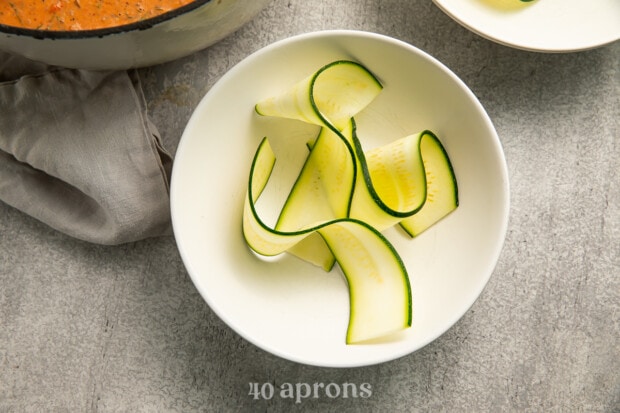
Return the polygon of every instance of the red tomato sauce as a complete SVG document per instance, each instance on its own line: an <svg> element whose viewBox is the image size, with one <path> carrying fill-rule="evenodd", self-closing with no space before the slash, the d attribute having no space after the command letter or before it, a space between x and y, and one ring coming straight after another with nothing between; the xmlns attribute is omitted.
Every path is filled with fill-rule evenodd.
<svg viewBox="0 0 620 413"><path fill-rule="evenodd" d="M159 15L192 2L194 0L0 0L0 24L24 28L57 31L87 30L105 28L132 23Z"/></svg>

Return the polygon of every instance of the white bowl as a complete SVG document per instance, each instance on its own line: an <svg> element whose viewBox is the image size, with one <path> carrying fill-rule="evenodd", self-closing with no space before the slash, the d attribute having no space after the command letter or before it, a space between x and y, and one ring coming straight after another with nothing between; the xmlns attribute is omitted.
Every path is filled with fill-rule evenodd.
<svg viewBox="0 0 620 413"><path fill-rule="evenodd" d="M620 40L620 0L534 0L530 2L521 2L517 0L433 0L436 5L456 21L477 34L501 44L525 50L541 52L570 52L596 48Z"/></svg>
<svg viewBox="0 0 620 413"><path fill-rule="evenodd" d="M153 18L126 25L94 30L68 31L59 32L23 29L0 24L0 49L37 61L53 65L75 68L112 70L153 65L173 60L185 56L202 49L220 40L245 24L272 0L228 0L223 2L214 0L194 0L188 5Z"/></svg>
<svg viewBox="0 0 620 413"><path fill-rule="evenodd" d="M198 105L185 130L177 151L171 186L171 206L174 232L182 258L197 289L216 314L241 336L263 349L284 358L305 364L336 367L364 366L395 359L419 349L434 340L456 323L475 301L491 276L502 247L507 225L509 202L507 170L500 142L490 119L472 92L448 69L435 59L409 44L377 34L352 31L325 31L302 35L277 42L251 55L223 76ZM415 239L410 239L395 231L386 233L402 257L410 273L414 308L413 326L397 338L369 345L345 345L345 336L348 319L348 290L338 268L328 273L288 255L272 262L264 262L249 251L242 236L241 221L250 164L262 136L305 135L310 131L302 122L269 119L257 116L253 108L257 101L283 90L328 63L338 59L353 59L363 64L377 75L386 88L357 119L361 138L374 137L369 145L389 141L425 129L435 130L450 155L459 185L460 207L451 215Z"/></svg>

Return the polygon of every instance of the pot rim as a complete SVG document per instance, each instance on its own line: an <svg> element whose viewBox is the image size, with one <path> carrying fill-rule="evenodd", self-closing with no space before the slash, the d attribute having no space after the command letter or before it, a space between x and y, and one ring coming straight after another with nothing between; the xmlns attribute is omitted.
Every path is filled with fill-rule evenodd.
<svg viewBox="0 0 620 413"><path fill-rule="evenodd" d="M25 36L37 39L49 39L53 40L60 39L78 39L104 37L110 35L133 31L147 30L158 24L194 10L206 4L213 2L215 0L193 0L188 4L153 17L126 24L102 28L86 30L73 30L59 31L41 30L25 28L0 24L0 33Z"/></svg>

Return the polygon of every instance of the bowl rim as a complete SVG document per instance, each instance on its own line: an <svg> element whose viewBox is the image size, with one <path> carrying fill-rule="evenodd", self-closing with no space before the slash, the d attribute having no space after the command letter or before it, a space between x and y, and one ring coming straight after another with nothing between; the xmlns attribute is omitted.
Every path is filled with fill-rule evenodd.
<svg viewBox="0 0 620 413"><path fill-rule="evenodd" d="M126 24L87 30L69 30L57 31L33 29L7 25L0 23L0 34L17 35L41 40L48 39L52 40L69 39L99 38L107 36L126 32L146 30L151 28L156 25L192 11L202 6L214 2L214 0L192 0L188 4L149 18Z"/></svg>
<svg viewBox="0 0 620 413"><path fill-rule="evenodd" d="M473 33L483 38L501 45L519 50L530 52L545 53L566 53L586 51L609 45L614 43L620 40L620 30L607 33L603 36L582 38L580 43L569 44L569 43L554 41L546 41L518 38L506 31L500 31L485 22L476 21L468 11L464 12L453 5L451 0L432 0L433 4L457 23ZM553 30L553 23L545 20L544 27L545 33ZM535 23L529 30L542 30ZM490 21L496 18L488 16ZM569 26L566 30L572 30Z"/></svg>

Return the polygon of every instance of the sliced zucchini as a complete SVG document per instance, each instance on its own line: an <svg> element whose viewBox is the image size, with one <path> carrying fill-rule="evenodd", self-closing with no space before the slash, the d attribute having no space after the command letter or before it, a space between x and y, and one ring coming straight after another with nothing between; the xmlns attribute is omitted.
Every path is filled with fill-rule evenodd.
<svg viewBox="0 0 620 413"><path fill-rule="evenodd" d="M355 177L355 165L351 147L344 142L341 137L328 128L322 128L282 209L275 228L281 230L289 230L317 222L347 217L349 212L351 197L351 190L353 186Z"/></svg>
<svg viewBox="0 0 620 413"><path fill-rule="evenodd" d="M381 231L398 223L410 236L415 237L457 208L458 204L458 191L455 176L448 156L436 135L428 130L402 138L383 146L372 149L364 154L366 165L357 167L358 175L350 212L345 214L345 195L350 193L339 179L338 185L330 180L344 176L336 172L333 162L338 162L333 156L334 148L328 150L324 147L329 142L341 151L340 160L346 164L343 148L330 130L324 128L322 134L329 134L332 140L323 139L317 152L311 153L306 166L315 165L313 169L305 167L288 199L282 215L292 227L300 227L311 221L348 217L361 220ZM287 252L328 270L334 265L333 255L322 243L320 239L307 239ZM325 185L341 195L339 212L332 215L333 209L329 209L327 214L319 215L333 199L325 198ZM319 156L327 162L321 174L316 167L317 162L309 162L313 156ZM344 136L352 136L347 129L342 132ZM364 170L368 170L368 177L363 176ZM372 193L369 187L377 192Z"/></svg>
<svg viewBox="0 0 620 413"><path fill-rule="evenodd" d="M312 145L310 153L283 207L275 227L278 231L290 231L320 222L342 218L346 218L349 214L352 190L354 183L356 166L351 146L329 128L322 128L319 135ZM320 237L310 236L287 251L302 259L319 266L328 271L333 267L335 260L333 255ZM345 129L345 134L349 133L350 127Z"/></svg>
<svg viewBox="0 0 620 413"><path fill-rule="evenodd" d="M410 326L412 317L411 290L407 271L396 251L387 239L372 227L360 221L347 218L342 218L318 223L314 226L303 227L296 230L282 231L270 228L259 217L255 206L269 179L276 160L275 155L266 137L258 147L251 167L243 217L243 233L246 241L250 248L259 254L267 256L277 255L315 234L321 236L343 271L349 287L350 303L349 325L346 336L347 345L373 339Z"/></svg>
<svg viewBox="0 0 620 413"><path fill-rule="evenodd" d="M243 220L243 233L249 247L258 254L269 256L289 252L328 271L338 262L349 286L350 312L346 343L357 343L377 338L410 326L412 319L411 289L406 269L398 254L380 231L397 224L414 237L458 207L457 183L447 153L435 135L429 131L424 131L365 152L356 130L354 116L366 107L383 88L376 77L360 64L349 61L337 61L323 67L281 95L261 101L255 107L257 114L295 119L322 126L318 137L307 142L309 155L292 188L274 227L267 226L258 215L255 205L270 177L276 158L266 137L259 145L251 168Z"/></svg>
<svg viewBox="0 0 620 413"><path fill-rule="evenodd" d="M258 114L266 116L274 116L300 120L309 123L321 126L328 126L340 130L346 126L352 118L370 103L379 93L382 89L382 85L374 75L359 63L345 60L339 60L326 65L291 88L280 95L263 100L255 105L255 109Z"/></svg>
<svg viewBox="0 0 620 413"><path fill-rule="evenodd" d="M355 163L355 178L353 187L340 198L344 199L352 194L349 216L363 220L381 231L396 224L401 220L414 214L421 209L426 199L425 175L419 147L419 136L402 139L392 144L370 151L367 156L357 135L353 117L367 106L382 91L382 85L374 75L359 63L341 60L328 64L284 93L261 101L254 108L259 115L297 119L331 129L349 148ZM314 207L312 212L307 206L307 201L318 194L309 173L299 178L293 190L297 194L308 194L297 202L302 208L286 205L283 212L286 218L293 219L295 225L312 215L323 216L328 205ZM305 248L298 256L312 262L326 264L325 250L316 252L317 256L307 255L309 249ZM323 189L331 186L332 182L324 182ZM339 191L344 191L342 187L334 186ZM312 148L315 142L309 142L308 146ZM351 124L351 134L347 130ZM279 227L286 224L280 222Z"/></svg>
<svg viewBox="0 0 620 413"><path fill-rule="evenodd" d="M296 244L289 248L286 252L320 268L327 272L331 271L336 261L334 256L327 246L322 237L317 233L313 233L308 236Z"/></svg>
<svg viewBox="0 0 620 413"><path fill-rule="evenodd" d="M275 256L280 254L288 249L307 236L304 232L300 232L294 236L284 237L264 224L258 215L255 205L269 180L275 164L276 158L272 148L267 138L263 138L255 154L251 167L247 193L245 199L242 226L243 234L246 242L250 248L260 255L269 256Z"/></svg>
<svg viewBox="0 0 620 413"><path fill-rule="evenodd" d="M400 225L410 236L415 237L442 219L457 208L459 203L458 196L458 187L455 175L448 155L438 138L431 131L424 131L421 135L420 146L426 179L426 200L421 210L415 214L400 221Z"/></svg>
<svg viewBox="0 0 620 413"><path fill-rule="evenodd" d="M419 143L421 134L411 135L388 144L371 150L365 153L354 129L353 137L358 163L358 175L351 208L350 216L364 221L381 231L396 224L404 218L415 214L423 205L426 198L426 180Z"/></svg>
<svg viewBox="0 0 620 413"><path fill-rule="evenodd" d="M346 340L348 344L357 343L380 337L410 327L412 322L411 289L406 269L399 256L387 239L376 230L364 222L355 220L342 220L319 230L335 257L348 282L350 305L350 314Z"/></svg>
<svg viewBox="0 0 620 413"><path fill-rule="evenodd" d="M321 126L322 130L318 138L309 142L310 155L296 182L279 218L276 229L298 228L310 222L347 217L349 212L357 165L351 137L352 117L368 105L382 91L382 85L374 75L359 63L346 60L339 60L326 65L291 88L280 95L263 100L255 105L256 112L261 115L294 119ZM287 251L304 260L328 270L332 268L335 261L334 257L319 237L310 236ZM314 147L321 136L323 141L317 151Z"/></svg>

